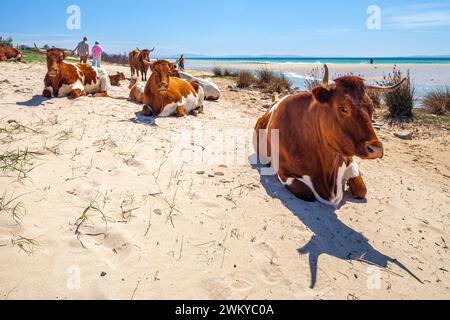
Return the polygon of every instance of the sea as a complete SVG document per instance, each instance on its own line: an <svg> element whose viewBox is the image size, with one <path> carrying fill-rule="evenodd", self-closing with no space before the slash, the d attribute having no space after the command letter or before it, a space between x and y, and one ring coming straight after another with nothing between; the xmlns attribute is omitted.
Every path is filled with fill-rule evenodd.
<svg viewBox="0 0 450 320"><path fill-rule="evenodd" d="M278 66L278 70L283 72L291 81L295 87L303 89L308 76L305 72L295 71L284 66L295 64L336 64L349 65L349 72L356 72L358 75L358 70L351 67L357 65L366 66L370 66L370 59L373 59L373 69L369 68L365 70L364 76L371 78L379 78L392 71L392 66L396 65L405 72L410 70L414 85L416 96L420 99L429 92L441 87L450 87L450 56L443 56L441 57L376 57L372 58L368 57L190 57L186 58L186 67L189 69L206 70L210 71L213 67L212 61L223 63L230 62L231 67L233 63L255 64L254 70L258 69L260 64L274 64Z"/></svg>

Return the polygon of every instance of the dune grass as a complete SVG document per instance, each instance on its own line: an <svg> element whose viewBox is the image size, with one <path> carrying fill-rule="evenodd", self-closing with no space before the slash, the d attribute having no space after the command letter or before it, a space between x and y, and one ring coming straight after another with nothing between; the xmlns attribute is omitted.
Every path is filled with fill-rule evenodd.
<svg viewBox="0 0 450 320"><path fill-rule="evenodd" d="M17 181L21 181L27 178L29 173L34 169L33 165L33 161L39 153L29 151L28 149L19 150L19 149L14 151L3 151L0 155L0 171L7 176L16 175L17 177Z"/></svg>
<svg viewBox="0 0 450 320"><path fill-rule="evenodd" d="M22 50L23 60L28 63L46 63L46 54L44 53L39 52L33 49L28 49L26 50ZM69 57L65 60L68 62L74 63L79 61L77 58L73 57Z"/></svg>
<svg viewBox="0 0 450 320"><path fill-rule="evenodd" d="M262 92L267 93L276 93L274 92L280 93L288 91L292 91L293 85L292 83L285 74L281 72L277 73L273 71L266 68L262 68L257 70L256 75L257 82L257 86Z"/></svg>
<svg viewBox="0 0 450 320"><path fill-rule="evenodd" d="M237 83L238 88L248 88L255 84L257 81L256 77L255 76L252 72L243 70L238 72L236 81Z"/></svg>
<svg viewBox="0 0 450 320"><path fill-rule="evenodd" d="M25 215L26 214L26 210L24 205L22 202L16 201L22 196L19 196L15 197L14 194L9 195L6 191L0 197L0 214L6 214L11 215L12 219L16 222L16 224L20 225L22 220L21 217Z"/></svg>
<svg viewBox="0 0 450 320"><path fill-rule="evenodd" d="M450 89L447 87L442 87L429 92L425 96L422 100L423 105L429 113L440 116L445 115L450 112Z"/></svg>

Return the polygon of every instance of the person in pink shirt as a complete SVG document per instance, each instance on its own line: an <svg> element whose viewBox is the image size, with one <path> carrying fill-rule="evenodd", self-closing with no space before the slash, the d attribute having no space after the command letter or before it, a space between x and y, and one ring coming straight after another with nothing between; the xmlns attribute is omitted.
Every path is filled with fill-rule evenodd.
<svg viewBox="0 0 450 320"><path fill-rule="evenodd" d="M95 43L95 44L92 49L92 54L93 58L92 65L94 67L100 68L101 66L101 61L103 50L101 46L97 40Z"/></svg>

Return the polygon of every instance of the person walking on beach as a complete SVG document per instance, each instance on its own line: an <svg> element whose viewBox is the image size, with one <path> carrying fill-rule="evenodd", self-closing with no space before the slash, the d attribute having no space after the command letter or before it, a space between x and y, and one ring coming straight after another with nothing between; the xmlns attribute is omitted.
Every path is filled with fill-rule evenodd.
<svg viewBox="0 0 450 320"><path fill-rule="evenodd" d="M183 53L180 58L177 60L177 64L178 64L180 70L183 71L184 71L185 67L185 59Z"/></svg>
<svg viewBox="0 0 450 320"><path fill-rule="evenodd" d="M93 58L92 65L94 67L100 68L101 66L101 61L103 50L101 46L97 40L95 43L95 44L92 49L92 54Z"/></svg>
<svg viewBox="0 0 450 320"><path fill-rule="evenodd" d="M85 37L83 39L72 52L76 53L80 58L80 63L85 64L86 64L88 59L89 53L89 46L87 42L89 38Z"/></svg>

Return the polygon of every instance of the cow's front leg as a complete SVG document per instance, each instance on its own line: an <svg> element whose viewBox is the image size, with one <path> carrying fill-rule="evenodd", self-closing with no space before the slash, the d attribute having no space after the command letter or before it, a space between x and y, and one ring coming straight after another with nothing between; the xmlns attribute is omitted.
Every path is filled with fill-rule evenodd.
<svg viewBox="0 0 450 320"><path fill-rule="evenodd" d="M71 99L75 99L84 95L85 95L84 91L83 91L80 89L75 89L71 91L70 97Z"/></svg>
<svg viewBox="0 0 450 320"><path fill-rule="evenodd" d="M42 95L46 98L51 98L52 96L52 92L50 90L44 89Z"/></svg>
<svg viewBox="0 0 450 320"><path fill-rule="evenodd" d="M204 114L204 106L202 105L198 108L198 112L202 114L203 112Z"/></svg>
<svg viewBox="0 0 450 320"><path fill-rule="evenodd" d="M152 116L154 115L153 111L151 107L147 105L144 105L143 107L142 114L143 116L148 117Z"/></svg>
<svg viewBox="0 0 450 320"><path fill-rule="evenodd" d="M367 193L367 188L363 179L362 176L357 176L359 177L349 179L348 181L348 185L352 194L355 199L363 199L366 197Z"/></svg>
<svg viewBox="0 0 450 320"><path fill-rule="evenodd" d="M186 116L185 109L184 111L184 107L181 103L181 106L180 103L177 107L177 117L182 117Z"/></svg>
<svg viewBox="0 0 450 320"><path fill-rule="evenodd" d="M302 182L295 178L292 178L287 176L279 175L279 178L282 183L286 186L288 190L294 194L297 197L304 201L311 202L315 201L316 200L314 195L310 188Z"/></svg>

